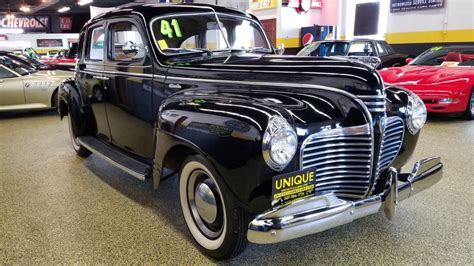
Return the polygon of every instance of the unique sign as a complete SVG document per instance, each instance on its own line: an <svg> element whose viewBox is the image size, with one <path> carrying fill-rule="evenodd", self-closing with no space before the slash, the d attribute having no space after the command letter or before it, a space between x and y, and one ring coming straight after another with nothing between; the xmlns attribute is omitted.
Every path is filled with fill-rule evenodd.
<svg viewBox="0 0 474 266"><path fill-rule="evenodd" d="M50 21L49 16L16 16L8 19L6 15L0 15L0 28L13 29L36 30L48 30Z"/></svg>
<svg viewBox="0 0 474 266"><path fill-rule="evenodd" d="M309 169L301 171L287 173L273 177L272 184L272 205L280 204L284 204L309 195L314 194L315 190L316 176L316 169Z"/></svg>
<svg viewBox="0 0 474 266"><path fill-rule="evenodd" d="M390 12L400 12L425 9L443 8L445 0L391 0L390 5Z"/></svg>
<svg viewBox="0 0 474 266"><path fill-rule="evenodd" d="M278 0L249 0L250 8L250 10L259 10L264 9L277 8L278 4Z"/></svg>
<svg viewBox="0 0 474 266"><path fill-rule="evenodd" d="M63 42L62 39L37 39L37 47L41 48L48 47L61 47L63 46Z"/></svg>
<svg viewBox="0 0 474 266"><path fill-rule="evenodd" d="M61 16L60 19L60 30L66 30L68 31L72 29L72 17L65 17Z"/></svg>

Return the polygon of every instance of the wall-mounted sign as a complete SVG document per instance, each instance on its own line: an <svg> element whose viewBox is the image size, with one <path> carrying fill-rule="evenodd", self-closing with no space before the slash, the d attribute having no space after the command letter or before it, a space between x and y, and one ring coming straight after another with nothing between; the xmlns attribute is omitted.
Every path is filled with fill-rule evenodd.
<svg viewBox="0 0 474 266"><path fill-rule="evenodd" d="M0 34L0 41L7 41L8 39L8 37L7 36L2 34L1 36Z"/></svg>
<svg viewBox="0 0 474 266"><path fill-rule="evenodd" d="M278 4L278 0L249 0L250 8L250 10L259 10L264 9L277 8Z"/></svg>
<svg viewBox="0 0 474 266"><path fill-rule="evenodd" d="M37 46L38 48L51 47L61 47L63 46L63 42L62 39L37 39Z"/></svg>
<svg viewBox="0 0 474 266"><path fill-rule="evenodd" d="M72 17L65 17L61 16L60 19L60 30L66 30L68 31L72 29Z"/></svg>
<svg viewBox="0 0 474 266"><path fill-rule="evenodd" d="M444 1L446 0L391 0L390 5L390 12L400 12L416 10L425 9L443 8L444 6Z"/></svg>
<svg viewBox="0 0 474 266"><path fill-rule="evenodd" d="M0 28L14 29L35 30L45 30L49 29L49 22L50 24L49 16L16 16L12 18L7 18L6 15L0 15Z"/></svg>

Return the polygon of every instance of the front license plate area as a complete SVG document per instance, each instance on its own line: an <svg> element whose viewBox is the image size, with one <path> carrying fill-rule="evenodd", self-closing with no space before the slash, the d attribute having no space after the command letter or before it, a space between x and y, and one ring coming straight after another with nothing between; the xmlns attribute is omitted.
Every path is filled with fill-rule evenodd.
<svg viewBox="0 0 474 266"><path fill-rule="evenodd" d="M306 169L302 171L297 171L283 174L273 177L272 188L272 206L282 204L286 204L297 199L311 195L315 193L315 186L316 168L312 169Z"/></svg>

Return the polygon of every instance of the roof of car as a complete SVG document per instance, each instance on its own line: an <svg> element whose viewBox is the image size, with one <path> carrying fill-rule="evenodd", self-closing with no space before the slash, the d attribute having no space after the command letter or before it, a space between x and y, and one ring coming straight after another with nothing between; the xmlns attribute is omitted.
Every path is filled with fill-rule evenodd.
<svg viewBox="0 0 474 266"><path fill-rule="evenodd" d="M141 14L146 21L156 16L158 16L173 13L190 13L197 12L214 11L220 13L225 13L249 17L250 18L254 18L254 16L236 9L206 4L150 4L136 3L132 3L123 6L114 10L101 14L97 16L90 21L91 23L97 21L101 20L105 18L114 17L126 14L137 13Z"/></svg>

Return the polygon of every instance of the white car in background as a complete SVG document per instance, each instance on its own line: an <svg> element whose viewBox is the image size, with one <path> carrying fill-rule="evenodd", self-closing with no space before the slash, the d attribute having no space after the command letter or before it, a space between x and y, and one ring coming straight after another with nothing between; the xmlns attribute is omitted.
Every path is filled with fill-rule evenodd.
<svg viewBox="0 0 474 266"><path fill-rule="evenodd" d="M74 72L64 71L37 70L31 66L10 56L4 55L0 55L0 112L5 111L39 109L57 108L57 90L61 82L66 79L73 76Z"/></svg>

